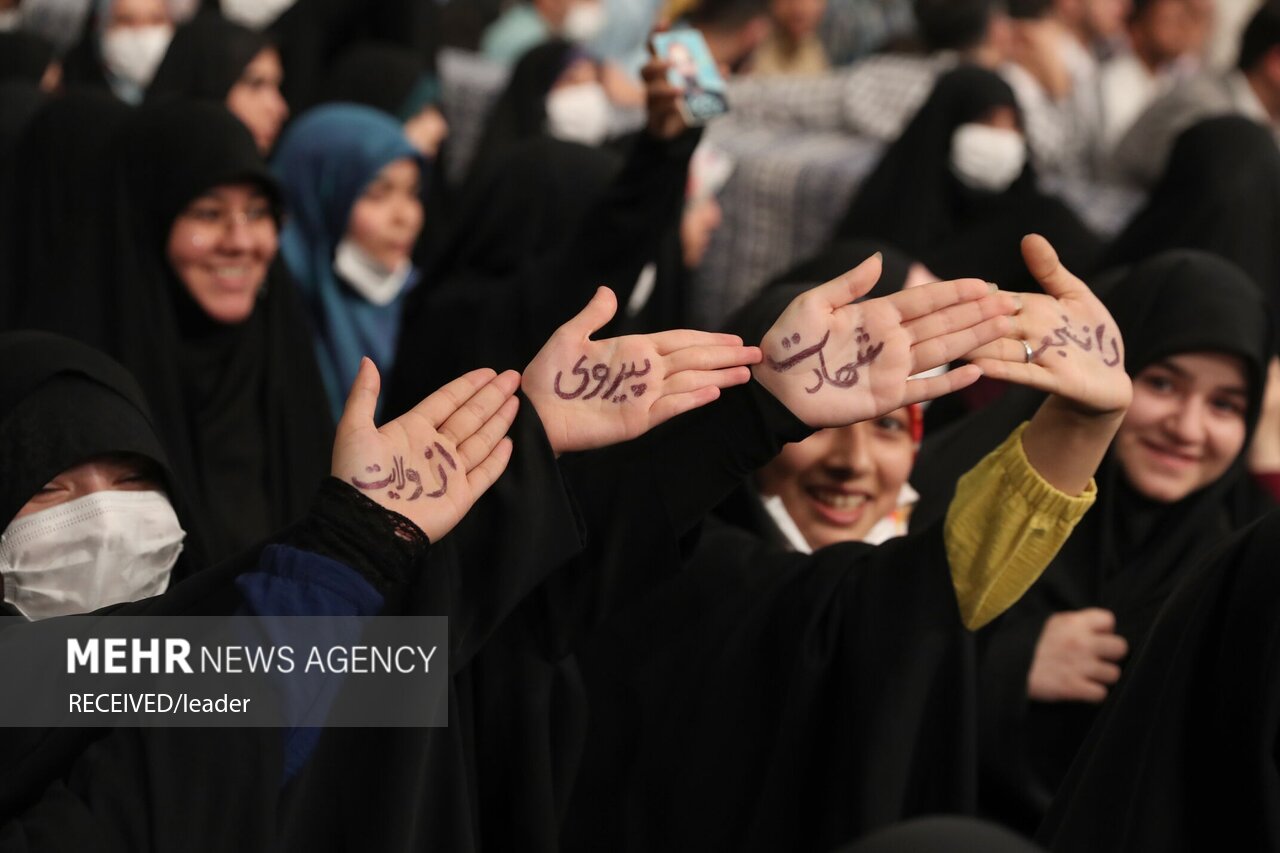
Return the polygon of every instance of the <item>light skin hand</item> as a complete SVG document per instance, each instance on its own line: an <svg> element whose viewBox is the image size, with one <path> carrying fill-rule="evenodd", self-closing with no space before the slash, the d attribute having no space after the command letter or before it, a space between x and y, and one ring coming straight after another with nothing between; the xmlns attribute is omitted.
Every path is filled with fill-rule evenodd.
<svg viewBox="0 0 1280 853"><path fill-rule="evenodd" d="M581 313L559 328L525 370L521 386L537 412L556 454L599 448L633 439L671 418L716 400L723 389L750 381L749 365L760 361L759 348L744 346L738 336L682 330L593 341L590 337L609 322L617 311L617 300L612 291L602 286Z"/></svg>
<svg viewBox="0 0 1280 853"><path fill-rule="evenodd" d="M978 279L931 283L865 302L854 302L873 288L881 273L881 259L878 254L842 276L795 298L760 342L765 361L752 369L756 379L799 418L814 428L840 427L885 415L909 404L930 400L969 385L982 374L979 368L969 365L939 376L910 380L910 376L944 365L1012 331L1008 316L1017 309L1015 298Z"/></svg>
<svg viewBox="0 0 1280 853"><path fill-rule="evenodd" d="M355 487L372 500L410 520L434 543L447 534L504 471L512 453L512 442L506 436L520 404L515 395L521 377L514 370L499 375L488 369L475 370L441 388L402 416L378 428L373 421L381 379L372 361L364 358L337 428L331 467L332 475Z"/></svg>
<svg viewBox="0 0 1280 853"><path fill-rule="evenodd" d="M1115 321L1087 285L1063 267L1053 247L1040 235L1029 235L1022 242L1025 263L1046 293L1020 295L1022 307L1015 319L1015 334L980 348L968 357L990 377L1042 390L1051 395L1023 433L1023 446L1031 465L1053 486L1073 496L1084 491L1110 445L1132 399L1132 382L1124 370L1124 343ZM1027 363L1025 340L1033 349L1033 361Z"/></svg>
<svg viewBox="0 0 1280 853"><path fill-rule="evenodd" d="M1038 641L1028 679L1028 694L1031 699L1043 702L1079 701L1097 704L1105 700L1109 687L1119 680L1121 673L1119 663L1128 653L1128 644L1124 638L1115 633L1115 616L1110 611L1098 608L1056 613L1047 620Z"/></svg>

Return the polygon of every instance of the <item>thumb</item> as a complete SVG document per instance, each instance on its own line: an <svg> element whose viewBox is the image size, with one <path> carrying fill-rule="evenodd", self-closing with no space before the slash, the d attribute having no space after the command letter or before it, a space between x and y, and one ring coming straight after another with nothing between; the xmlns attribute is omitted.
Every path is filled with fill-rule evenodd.
<svg viewBox="0 0 1280 853"><path fill-rule="evenodd" d="M1088 292L1088 287L1063 266L1056 251L1046 238L1038 234L1030 234L1023 238L1021 245L1024 261L1028 270L1048 295L1059 298L1083 291Z"/></svg>
<svg viewBox="0 0 1280 853"><path fill-rule="evenodd" d="M340 437L361 429L373 427L376 408L380 387L380 375L375 365L369 357L363 357L358 371L348 396L336 433Z"/></svg>
<svg viewBox="0 0 1280 853"><path fill-rule="evenodd" d="M878 252L856 267L812 291L821 302L834 310L845 306L868 293L875 285L881 276L883 263L882 254Z"/></svg>
<svg viewBox="0 0 1280 853"><path fill-rule="evenodd" d="M609 288L601 286L581 312L561 327L557 334L564 333L571 335L575 339L586 340L613 319L617 309L617 298Z"/></svg>

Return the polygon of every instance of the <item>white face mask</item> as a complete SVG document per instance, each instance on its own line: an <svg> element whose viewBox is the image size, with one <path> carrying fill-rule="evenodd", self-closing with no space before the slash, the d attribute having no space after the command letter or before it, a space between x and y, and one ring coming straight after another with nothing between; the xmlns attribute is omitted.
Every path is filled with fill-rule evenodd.
<svg viewBox="0 0 1280 853"><path fill-rule="evenodd" d="M407 260L394 270L390 270L373 258L352 239L344 238L335 250L334 270L364 299L377 306L385 306L391 303L405 287L413 271L412 263Z"/></svg>
<svg viewBox="0 0 1280 853"><path fill-rule="evenodd" d="M610 118L610 104L602 85L593 82L577 84L556 89L549 94L546 103L548 133L558 139L594 146L603 142L607 137Z"/></svg>
<svg viewBox="0 0 1280 853"><path fill-rule="evenodd" d="M13 521L0 537L0 569L6 601L31 620L89 612L108 605L136 600L158 594L166 588L171 570L182 550L185 534L166 495L155 491L100 491Z"/></svg>
<svg viewBox="0 0 1280 853"><path fill-rule="evenodd" d="M1008 189L1024 170L1027 158L1026 141L1017 130L972 123L960 126L953 135L951 150L951 168L958 179L968 187L998 194Z"/></svg>
<svg viewBox="0 0 1280 853"><path fill-rule="evenodd" d="M221 0L221 10L224 17L233 22L254 30L261 30L273 23L297 1L295 0Z"/></svg>
<svg viewBox="0 0 1280 853"><path fill-rule="evenodd" d="M173 35L173 28L167 24L141 27L119 27L106 32L101 43L102 58L108 70L118 77L144 89L150 84L164 57Z"/></svg>
<svg viewBox="0 0 1280 853"><path fill-rule="evenodd" d="M592 41L600 35L606 23L606 15L602 2L579 2L572 6L567 13L561 28L561 34L566 40L580 43Z"/></svg>

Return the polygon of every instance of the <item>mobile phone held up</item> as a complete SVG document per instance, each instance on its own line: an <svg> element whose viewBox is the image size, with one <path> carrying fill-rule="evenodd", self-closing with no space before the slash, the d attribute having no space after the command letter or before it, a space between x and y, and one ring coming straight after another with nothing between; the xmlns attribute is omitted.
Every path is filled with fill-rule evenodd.
<svg viewBox="0 0 1280 853"><path fill-rule="evenodd" d="M681 29L657 34L653 38L654 51L657 56L671 65L668 75L669 82L683 93L680 103L680 108L687 125L702 126L712 119L728 112L729 108L724 80L701 33L693 29Z"/></svg>

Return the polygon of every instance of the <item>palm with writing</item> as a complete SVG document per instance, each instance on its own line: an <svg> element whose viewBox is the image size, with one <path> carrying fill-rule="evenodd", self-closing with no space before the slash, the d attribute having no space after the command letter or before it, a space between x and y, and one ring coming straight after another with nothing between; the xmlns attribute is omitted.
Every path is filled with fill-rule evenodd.
<svg viewBox="0 0 1280 853"><path fill-rule="evenodd" d="M1028 235L1022 242L1023 257L1029 270L1045 290L1045 294L1020 294L1022 306L1015 320L1014 335L990 343L969 354L969 359L989 376L1051 393L1086 415L1110 415L1126 411L1132 397L1132 384L1124 369L1123 340L1112 316L1087 285L1064 268L1049 241L1038 235Z"/></svg>
<svg viewBox="0 0 1280 853"><path fill-rule="evenodd" d="M744 346L738 336L681 330L593 341L590 337L612 319L618 304L612 291L602 286L582 312L558 329L525 370L521 386L539 415L554 451L562 453L602 447L632 439L671 418L717 399L721 389L746 383L751 378L748 366L761 358L758 348Z"/></svg>
<svg viewBox="0 0 1280 853"><path fill-rule="evenodd" d="M373 423L381 377L371 359L363 360L336 431L331 473L383 506L411 520L435 543L451 530L504 471L512 453L512 441L505 437L514 419L520 401L515 396L520 375L512 370L500 375L489 369L474 370L436 391L404 415L379 428Z"/></svg>
<svg viewBox="0 0 1280 853"><path fill-rule="evenodd" d="M969 365L940 376L915 379L909 377L945 364L1011 331L1008 315L1016 311L1016 302L1010 295L992 291L991 285L976 279L932 283L860 303L854 301L871 290L882 272L878 254L840 277L796 297L760 342L765 359L753 369L756 379L803 421L815 428L837 427L881 416L908 404L928 400L967 386L981 376L980 369Z"/></svg>

